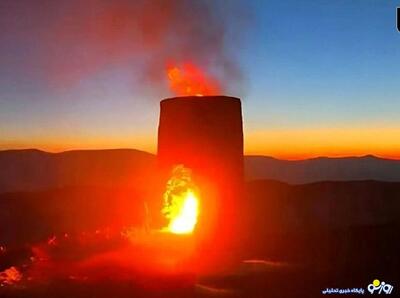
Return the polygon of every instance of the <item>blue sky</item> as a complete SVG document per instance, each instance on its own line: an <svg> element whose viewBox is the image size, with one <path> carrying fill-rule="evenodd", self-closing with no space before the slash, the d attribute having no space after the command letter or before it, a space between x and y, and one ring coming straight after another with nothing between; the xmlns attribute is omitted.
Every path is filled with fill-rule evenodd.
<svg viewBox="0 0 400 298"><path fill-rule="evenodd" d="M227 45L242 69L245 85L239 93L243 100L247 152L280 156L278 146L298 146L275 138L275 144L270 143L271 132L282 131L290 138L293 131L300 139L315 137L310 131L328 129L339 142L349 142L352 137L341 140L341 130L348 131L356 127L355 136L362 134L364 139L342 148L333 147L322 138L315 140L317 147L299 146L299 156L325 155L357 154L370 154L400 156L400 144L391 140L397 137L393 133L400 132L400 100L398 96L400 89L400 34L396 29L396 6L400 6L400 1L344 1L219 1L218 6L227 12L238 7L245 7L241 15L237 10L228 23L229 38ZM105 64L102 68L72 83L55 87L42 77L44 70L48 67L46 56L39 42L59 16L64 14L65 1L55 11L45 12L31 9L29 0L20 5L7 5L7 0L0 8L2 26L7 29L0 36L0 149L36 147L54 151L83 148L129 147L155 151L159 99L172 95L163 89L147 90L135 80L135 66L144 61L135 61L135 57L125 57L122 62ZM374 146L375 128L383 129L384 138L375 140L386 146ZM57 41L46 40L48 48L57 47ZM76 51L87 51L77 45ZM357 150L349 150L358 146Z"/></svg>
<svg viewBox="0 0 400 298"><path fill-rule="evenodd" d="M396 2L384 1L315 1L298 3L294 1L258 1L254 10L258 12L256 20L257 34L252 35L250 45L242 48L243 63L248 74L251 86L248 98L258 104L248 106L249 113L254 113L262 107L273 118L286 115L285 121L278 121L283 125L317 125L321 124L381 122L398 122L398 114L400 107L398 96L400 89L400 34L395 28L395 12ZM256 127L260 121L265 121L263 115L253 121ZM274 125L278 122L269 120L268 125Z"/></svg>

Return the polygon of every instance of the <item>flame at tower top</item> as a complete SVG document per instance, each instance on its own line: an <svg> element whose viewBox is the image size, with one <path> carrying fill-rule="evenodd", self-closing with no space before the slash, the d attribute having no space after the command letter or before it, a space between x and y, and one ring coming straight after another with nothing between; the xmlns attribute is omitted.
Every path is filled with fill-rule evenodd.
<svg viewBox="0 0 400 298"><path fill-rule="evenodd" d="M180 96L202 96L215 95L220 93L220 86L216 79L209 75L207 75L198 67L191 63L186 63L181 66L168 66L166 70L169 82L169 86L172 92Z"/></svg>

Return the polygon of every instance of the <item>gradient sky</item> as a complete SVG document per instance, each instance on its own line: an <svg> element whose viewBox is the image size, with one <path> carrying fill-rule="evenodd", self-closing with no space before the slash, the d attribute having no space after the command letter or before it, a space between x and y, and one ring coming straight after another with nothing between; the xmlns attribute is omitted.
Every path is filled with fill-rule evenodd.
<svg viewBox="0 0 400 298"><path fill-rule="evenodd" d="M385 157L400 158L400 35L396 28L396 6L400 6L400 1L353 0L317 1L221 1L219 5L230 5L222 9L227 11L241 5L246 6L246 11L230 20L230 47L235 58L241 67L244 80L238 94L242 97L245 134L245 150L247 154L259 154L291 159L320 156L340 156L372 154ZM0 121L0 149L21 148L37 148L49 151L92 148L134 148L155 152L159 99L173 95L167 89L159 86L154 90L135 79L143 61L122 51L123 55L102 64L79 76L73 71L67 73L66 68L79 69L79 58L86 55L96 58L96 49L78 44L62 56L65 39L72 38L66 34L55 37L48 35L59 19L70 13L67 0L48 6L49 1L6 1L0 4ZM55 52L65 62L58 68L51 62ZM69 60L75 52L79 57Z"/></svg>

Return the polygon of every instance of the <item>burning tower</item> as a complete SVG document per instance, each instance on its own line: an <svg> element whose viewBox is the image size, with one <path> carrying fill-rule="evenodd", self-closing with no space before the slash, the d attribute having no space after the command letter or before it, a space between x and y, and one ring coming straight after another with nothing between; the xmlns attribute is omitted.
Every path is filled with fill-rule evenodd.
<svg viewBox="0 0 400 298"><path fill-rule="evenodd" d="M196 232L202 239L206 239L214 243L221 243L220 248L227 247L228 243L232 243L237 226L238 201L242 195L243 179L243 138L241 104L240 99L226 96L187 96L164 99L160 104L161 108L158 135L158 159L160 167L163 173L167 174L177 165L184 165L192 170L194 179L199 188L201 199L201 209L198 226Z"/></svg>

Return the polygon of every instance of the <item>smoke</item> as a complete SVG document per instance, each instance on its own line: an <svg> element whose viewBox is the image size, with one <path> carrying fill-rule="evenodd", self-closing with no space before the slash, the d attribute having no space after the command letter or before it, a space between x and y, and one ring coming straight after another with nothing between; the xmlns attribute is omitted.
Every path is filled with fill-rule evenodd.
<svg viewBox="0 0 400 298"><path fill-rule="evenodd" d="M57 5L49 3L40 9L50 9L52 13L46 31L41 37L46 39L41 50L44 55L41 62L49 79L58 84L73 84L87 77L108 69L117 69L122 66L131 70L130 75L139 82L142 88L148 87L162 89L167 87L165 69L173 65L179 66L186 63L194 64L218 82L223 92L236 92L240 90L243 79L241 68L234 57L236 45L231 44L232 39L238 31L238 26L243 26L243 10L234 1L223 2L199 0L195 1L179 0L157 1L135 0L120 0L114 1L100 0L76 1L64 1ZM229 6L229 12L224 4Z"/></svg>

